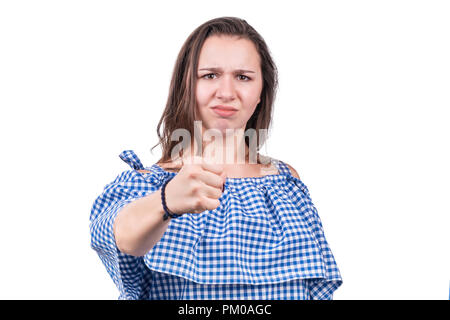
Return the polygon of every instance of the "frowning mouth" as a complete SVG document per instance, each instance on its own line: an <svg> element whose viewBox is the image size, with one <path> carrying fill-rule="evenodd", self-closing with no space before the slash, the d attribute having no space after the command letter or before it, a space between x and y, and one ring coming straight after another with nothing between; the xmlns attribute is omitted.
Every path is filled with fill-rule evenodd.
<svg viewBox="0 0 450 320"><path fill-rule="evenodd" d="M218 108L216 109L218 109L230 111L237 111L237 109L231 106L220 105L216 105L216 106L211 107L214 109Z"/></svg>
<svg viewBox="0 0 450 320"><path fill-rule="evenodd" d="M216 105L218 106L213 106L212 109L216 114L222 117L229 117L233 115L238 111L236 108L230 106Z"/></svg>

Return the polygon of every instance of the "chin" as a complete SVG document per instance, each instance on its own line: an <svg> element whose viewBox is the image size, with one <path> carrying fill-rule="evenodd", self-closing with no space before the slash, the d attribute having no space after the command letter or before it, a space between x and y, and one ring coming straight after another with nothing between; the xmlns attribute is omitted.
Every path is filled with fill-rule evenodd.
<svg viewBox="0 0 450 320"><path fill-rule="evenodd" d="M213 121L205 123L204 128L206 130L210 129L214 130L218 130L225 133L225 130L228 129L232 129L235 127L234 126L230 120L226 119L214 119Z"/></svg>

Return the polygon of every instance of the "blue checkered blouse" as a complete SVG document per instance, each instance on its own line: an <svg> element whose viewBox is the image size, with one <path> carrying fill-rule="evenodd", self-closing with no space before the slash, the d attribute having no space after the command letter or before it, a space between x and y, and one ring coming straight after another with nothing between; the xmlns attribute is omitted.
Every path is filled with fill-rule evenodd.
<svg viewBox="0 0 450 320"><path fill-rule="evenodd" d="M227 178L218 208L198 214L185 214L178 218L170 220L169 225L160 241L143 257L136 257L122 253L117 248L113 233L113 222L119 210L128 203L157 191L166 179L178 173L166 171L157 165L145 168L133 151L127 150L120 153L120 158L131 166L132 170L124 171L108 184L94 202L90 216L91 247L97 252L120 293L119 299L284 299L332 299L333 293L342 283L340 273L324 235L321 221L305 184L299 179L293 176L284 162L271 158L272 163L278 168L278 174L261 177ZM139 173L140 169L148 169L151 173Z"/></svg>

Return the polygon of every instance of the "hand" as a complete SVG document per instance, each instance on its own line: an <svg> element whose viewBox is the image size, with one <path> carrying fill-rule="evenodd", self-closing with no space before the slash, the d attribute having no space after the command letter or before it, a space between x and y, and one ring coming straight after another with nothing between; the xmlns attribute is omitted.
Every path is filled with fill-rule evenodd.
<svg viewBox="0 0 450 320"><path fill-rule="evenodd" d="M194 157L192 163L184 163L177 175L167 184L165 190L167 207L171 212L179 214L190 213L200 213L207 210L215 210L220 204L219 198L221 197L226 178L226 174L223 170L223 165L210 163L199 157Z"/></svg>

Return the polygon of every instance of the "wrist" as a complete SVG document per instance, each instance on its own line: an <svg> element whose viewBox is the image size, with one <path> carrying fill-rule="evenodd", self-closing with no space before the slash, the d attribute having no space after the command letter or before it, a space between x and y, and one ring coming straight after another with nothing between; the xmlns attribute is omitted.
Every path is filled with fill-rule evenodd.
<svg viewBox="0 0 450 320"><path fill-rule="evenodd" d="M168 178L163 184L161 188L161 202L163 209L164 213L163 218L164 221L170 218L176 218L181 216L183 214L178 214L173 212L168 208L167 204L166 193L165 191L168 184L171 180L173 178Z"/></svg>

